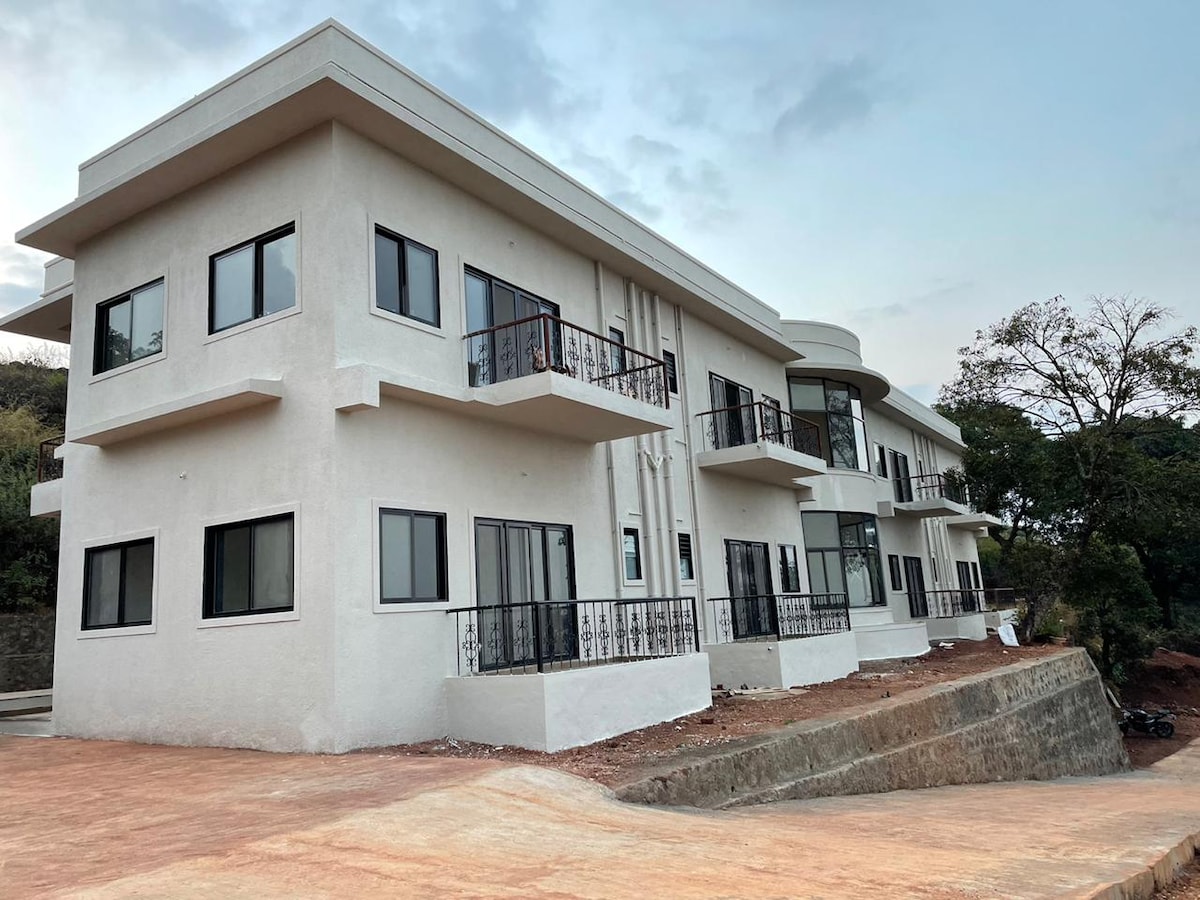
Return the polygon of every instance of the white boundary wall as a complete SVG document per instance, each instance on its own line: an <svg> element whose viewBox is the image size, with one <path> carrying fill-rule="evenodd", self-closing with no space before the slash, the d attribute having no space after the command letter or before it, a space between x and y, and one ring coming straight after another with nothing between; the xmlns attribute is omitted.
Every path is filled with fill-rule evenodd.
<svg viewBox="0 0 1200 900"><path fill-rule="evenodd" d="M709 682L709 660L706 652L681 656L546 673L447 678L445 683L450 736L483 743L514 745L549 753L580 746L705 709L712 703Z"/></svg>
<svg viewBox="0 0 1200 900"><path fill-rule="evenodd" d="M851 631L839 633L780 641L750 641L711 645L705 648L709 658L712 684L736 689L742 686L785 688L822 683L844 677L858 669L857 642Z"/></svg>

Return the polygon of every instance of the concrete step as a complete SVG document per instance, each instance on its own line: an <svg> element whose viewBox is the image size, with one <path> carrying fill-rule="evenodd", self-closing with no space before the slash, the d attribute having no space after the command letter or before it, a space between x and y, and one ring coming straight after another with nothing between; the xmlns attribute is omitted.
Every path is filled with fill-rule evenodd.
<svg viewBox="0 0 1200 900"><path fill-rule="evenodd" d="M13 716L47 711L52 708L52 689L0 693L0 717Z"/></svg>

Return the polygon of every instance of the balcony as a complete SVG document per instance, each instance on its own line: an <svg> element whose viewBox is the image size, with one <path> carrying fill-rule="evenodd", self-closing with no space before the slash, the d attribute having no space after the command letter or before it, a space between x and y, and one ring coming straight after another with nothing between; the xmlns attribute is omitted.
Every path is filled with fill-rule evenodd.
<svg viewBox="0 0 1200 900"><path fill-rule="evenodd" d="M759 400L753 403L713 410L698 415L704 434L704 449L696 458L700 468L749 480L786 487L797 487L795 479L824 474L828 468L821 454L818 426Z"/></svg>
<svg viewBox="0 0 1200 900"><path fill-rule="evenodd" d="M926 620L929 640L954 639L984 640L987 634L985 593L979 589L956 589L952 590L922 591L910 593L909 598L910 613L914 619Z"/></svg>
<svg viewBox="0 0 1200 900"><path fill-rule="evenodd" d="M857 669L858 659L856 642L851 630L847 594L789 594L710 598L709 635L713 642L707 647L713 684L728 688L749 687L787 688L838 679Z"/></svg>
<svg viewBox="0 0 1200 900"><path fill-rule="evenodd" d="M62 506L62 493L63 461L57 454L58 449L64 445L63 435L40 442L37 465L37 480L30 491L30 517L59 517Z"/></svg>
<svg viewBox="0 0 1200 900"><path fill-rule="evenodd" d="M701 652L695 597L577 600L487 605L449 609L456 661L455 674L446 680L450 733L464 740L513 745L549 752L590 743L707 708L710 698L707 656Z"/></svg>
<svg viewBox="0 0 1200 900"><path fill-rule="evenodd" d="M497 411L504 421L516 426L596 443L665 430L671 426L664 362L546 313L533 316L466 335L468 382L473 401Z"/></svg>
<svg viewBox="0 0 1200 900"><path fill-rule="evenodd" d="M934 474L892 479L894 500L881 502L880 515L905 515L919 518L940 517L964 517L971 513L966 485L959 479L943 474Z"/></svg>

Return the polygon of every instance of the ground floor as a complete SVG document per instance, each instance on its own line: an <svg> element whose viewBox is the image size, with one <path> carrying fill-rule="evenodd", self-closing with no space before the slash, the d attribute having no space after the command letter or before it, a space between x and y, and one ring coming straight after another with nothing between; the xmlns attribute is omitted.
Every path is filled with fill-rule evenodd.
<svg viewBox="0 0 1200 900"><path fill-rule="evenodd" d="M1153 889L1153 865L1164 875L1193 853L1200 829L1200 746L1194 745L1144 771L1115 776L944 788L780 804L731 813L696 814L624 805L594 783L542 768L475 760L415 758L375 752L329 757L0 736L0 864L6 896L319 897L540 896L667 897L753 896L888 897L1085 897L1120 883Z"/></svg>

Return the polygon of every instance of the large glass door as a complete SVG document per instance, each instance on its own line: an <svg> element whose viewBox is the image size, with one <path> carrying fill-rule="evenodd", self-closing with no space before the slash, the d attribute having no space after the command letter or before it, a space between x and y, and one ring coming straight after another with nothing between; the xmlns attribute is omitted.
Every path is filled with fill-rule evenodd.
<svg viewBox="0 0 1200 900"><path fill-rule="evenodd" d="M467 334L492 329L487 334L478 336L470 341L471 385L476 386L495 383L538 372L558 364L561 353L561 339L557 322L523 321L544 313L558 318L560 308L555 304L481 273L468 270L465 275L466 291ZM548 331L551 345L545 346Z"/></svg>
<svg viewBox="0 0 1200 900"><path fill-rule="evenodd" d="M957 575L960 589L961 607L964 613L978 612L978 601L977 594L973 589L972 574L969 564L965 562L956 562Z"/></svg>
<svg viewBox="0 0 1200 900"><path fill-rule="evenodd" d="M712 414L712 449L720 449L752 443L757 440L753 406L753 395L750 389L710 372L710 393L713 411L723 410Z"/></svg>
<svg viewBox="0 0 1200 900"><path fill-rule="evenodd" d="M903 560L905 572L906 584L911 616L915 618L928 618L928 599L926 595L922 563L920 558L905 556Z"/></svg>
<svg viewBox="0 0 1200 900"><path fill-rule="evenodd" d="M481 666L488 669L529 666L540 659L543 663L577 657L575 605L562 602L574 598L573 546L570 527L500 520L475 520L476 556ZM536 642L540 637L540 654Z"/></svg>
<svg viewBox="0 0 1200 900"><path fill-rule="evenodd" d="M726 540L727 576L735 639L775 634L774 610L768 548L766 543Z"/></svg>

